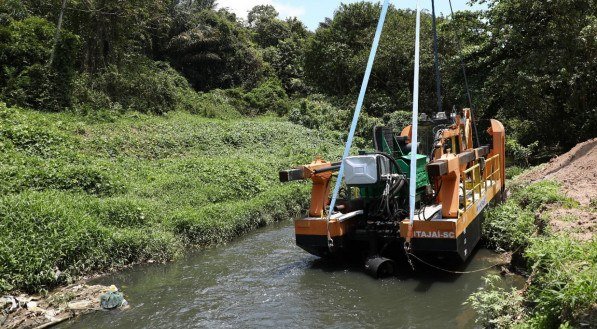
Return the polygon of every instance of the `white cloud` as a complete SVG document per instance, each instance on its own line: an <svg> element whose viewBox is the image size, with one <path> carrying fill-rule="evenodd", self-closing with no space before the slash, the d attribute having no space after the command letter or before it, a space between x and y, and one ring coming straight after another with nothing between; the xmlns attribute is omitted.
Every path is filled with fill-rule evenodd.
<svg viewBox="0 0 597 329"><path fill-rule="evenodd" d="M298 6L287 5L285 4L274 2L274 5L280 14L280 16L284 18L289 17L300 17L304 15L306 11L304 7Z"/></svg>
<svg viewBox="0 0 597 329"><path fill-rule="evenodd" d="M248 13L254 6L259 5L270 5L274 6L279 13L281 18L285 18L291 16L302 17L305 13L305 8L301 6L295 6L283 3L277 0L218 0L217 2L219 7L224 7L229 8L232 12L236 13L240 17L246 19Z"/></svg>

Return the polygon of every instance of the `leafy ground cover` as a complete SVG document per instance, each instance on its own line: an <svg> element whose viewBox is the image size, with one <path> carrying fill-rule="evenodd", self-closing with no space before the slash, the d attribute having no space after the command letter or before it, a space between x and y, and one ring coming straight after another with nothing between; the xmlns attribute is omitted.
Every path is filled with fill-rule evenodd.
<svg viewBox="0 0 597 329"><path fill-rule="evenodd" d="M310 161L314 156L340 154L338 147L324 134L272 117L237 120L207 119L178 110L159 117L136 113L118 114L97 112L91 117L68 113L43 113L0 105L0 210L0 291L17 290L32 292L49 289L86 273L111 269L148 260L165 261L175 258L184 247L222 242L250 229L272 221L295 216L304 208L309 184L283 185L277 182L278 170Z"/></svg>
<svg viewBox="0 0 597 329"><path fill-rule="evenodd" d="M513 267L527 277L527 283L524 289L508 291L496 284L499 277L487 277L487 285L469 297L469 303L478 311L478 323L487 328L548 328L593 327L597 326L597 241L592 232L594 224L581 226L582 218L563 218L562 214L581 213L594 219L597 212L596 203L583 204L563 194L561 184L555 181L544 180L532 183L521 181L515 182L511 187L511 195L507 202L487 212L483 232L489 246L513 252ZM565 220L580 224L562 229L555 224ZM583 228L585 234L581 235L574 231L575 227Z"/></svg>

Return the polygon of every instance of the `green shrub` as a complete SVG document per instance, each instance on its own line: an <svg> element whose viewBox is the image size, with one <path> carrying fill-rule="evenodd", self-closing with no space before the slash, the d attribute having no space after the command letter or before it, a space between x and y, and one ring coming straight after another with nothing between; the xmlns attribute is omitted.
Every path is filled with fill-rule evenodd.
<svg viewBox="0 0 597 329"><path fill-rule="evenodd" d="M34 155L47 156L53 154L61 144L67 144L67 139L65 135L54 129L49 129L43 125L33 124L14 110L5 108L0 103L0 140L8 144L18 150L24 151L29 154Z"/></svg>
<svg viewBox="0 0 597 329"><path fill-rule="evenodd" d="M506 169L506 179L511 179L519 175L525 171L525 169L521 167L517 166L507 166Z"/></svg>
<svg viewBox="0 0 597 329"><path fill-rule="evenodd" d="M530 165L529 161L536 152L539 145L538 140L526 146L522 145L514 138L507 138L506 143L506 155L512 159L516 165L521 166L527 167Z"/></svg>
<svg viewBox="0 0 597 329"><path fill-rule="evenodd" d="M157 197L161 196L180 206L201 207L209 204L250 198L268 189L274 181L276 171L262 163L246 157L238 156L234 158L220 157L197 159L185 159L164 163L162 167L154 171L150 178L151 182L146 187L142 195L148 197Z"/></svg>
<svg viewBox="0 0 597 329"><path fill-rule="evenodd" d="M373 117L383 118L387 113L393 113L396 109L396 105L395 101L390 98L385 92L373 91L367 92L367 96L364 101L364 106L363 111L369 115ZM397 129L401 129L401 127Z"/></svg>
<svg viewBox="0 0 597 329"><path fill-rule="evenodd" d="M383 118L386 125L390 126L396 131L400 131L404 128L412 123L412 113L409 111L395 111L388 114L385 114Z"/></svg>
<svg viewBox="0 0 597 329"><path fill-rule="evenodd" d="M170 232L154 227L146 227L137 229L127 228L110 231L110 241L99 251L105 255L109 255L110 259L107 265L110 268L123 266L149 260L158 261L164 261L173 259L182 249L180 241Z"/></svg>
<svg viewBox="0 0 597 329"><path fill-rule="evenodd" d="M575 202L561 194L559 190L560 186L558 183L551 181L541 181L527 186L512 187L512 196L505 203L486 211L483 229L483 235L487 240L489 246L509 250L521 250L530 244L530 240L535 233L542 230L541 226L545 226L545 218L536 216L548 205L557 203L569 207L574 206Z"/></svg>
<svg viewBox="0 0 597 329"><path fill-rule="evenodd" d="M5 0L0 3L0 24L4 25L8 25L12 20L21 20L27 17L28 15L27 9L22 0Z"/></svg>
<svg viewBox="0 0 597 329"><path fill-rule="evenodd" d="M100 108L106 108L116 110L132 110L144 113L162 114L177 109L193 110L194 106L193 101L188 99L194 92L184 78L166 63L162 62L156 62L140 57L134 57L120 67L112 65L96 74L80 74L77 78L75 93L75 106L86 112L85 107L90 106L95 109Z"/></svg>
<svg viewBox="0 0 597 329"><path fill-rule="evenodd" d="M5 148L14 148L31 155L48 156L55 154L61 148L67 146L71 142L66 135L58 130L51 127L48 121L37 117L28 117L23 115L19 110L12 108L7 108L4 103L0 103L0 139L3 143Z"/></svg>
<svg viewBox="0 0 597 329"><path fill-rule="evenodd" d="M50 287L58 282L58 270L62 271L76 260L87 262L88 267L93 260L88 257L92 250L98 248L105 238L97 224L75 204L84 203L86 199L71 194L27 192L18 196L10 195L0 198L0 229L4 241L0 246L0 261L3 265L0 269L0 276L7 285L28 290L33 290Z"/></svg>
<svg viewBox="0 0 597 329"><path fill-rule="evenodd" d="M136 120L136 122L122 120L120 125L108 124L97 125L90 133L88 149L93 150L94 154L103 157L129 157L145 159L161 159L176 155L204 157L209 156L228 156L232 153L239 155L246 154L253 158L276 155L272 162L293 164L311 161L315 155L328 155L333 149L335 158L341 155L341 146L329 138L324 132L312 131L288 122L269 118L233 121L214 121L179 112L172 112L167 119L144 116L143 121Z"/></svg>
<svg viewBox="0 0 597 329"><path fill-rule="evenodd" d="M507 250L518 250L527 246L531 237L533 236L536 230L535 221L535 217L533 212L525 209L512 200L508 200L507 202L497 207L487 210L485 214L485 219L483 227L483 236L486 238L488 246L494 248L499 248Z"/></svg>
<svg viewBox="0 0 597 329"><path fill-rule="evenodd" d="M192 243L199 244L208 244L222 242L249 230L275 221L290 218L298 216L301 210L306 206L307 194L304 186L290 185L283 185L263 193L251 199L230 203L209 205L198 210L190 209L178 211L171 217L170 222L175 232L184 236Z"/></svg>
<svg viewBox="0 0 597 329"><path fill-rule="evenodd" d="M274 113L280 116L287 114L290 107L289 99L280 81L274 78L270 78L255 88L245 94L244 99L248 107L248 114L254 115L263 114L269 112Z"/></svg>
<svg viewBox="0 0 597 329"><path fill-rule="evenodd" d="M3 96L10 104L39 109L59 110L70 102L62 102L56 97L57 91L54 87L54 83L57 79L56 74L52 69L42 64L37 63L23 69L19 74L13 77L8 81L6 86L3 91Z"/></svg>
<svg viewBox="0 0 597 329"><path fill-rule="evenodd" d="M505 329L514 327L520 324L524 313L523 300L522 294L513 288L510 292L499 286L500 277L495 275L484 276L485 285L479 289L468 298L466 304L470 304L477 313L475 322L483 328Z"/></svg>
<svg viewBox="0 0 597 329"><path fill-rule="evenodd" d="M336 102L345 104L338 105L334 103L329 99L321 95L313 95L305 99L300 100L295 103L288 116L289 121L310 128L321 131L332 132L332 138L343 143L346 139L353 118L354 110L354 104L344 102L336 100ZM365 113L361 112L355 135L354 143L356 147L365 148L372 146L373 130L374 126L383 124L382 119L369 116Z"/></svg>
<svg viewBox="0 0 597 329"><path fill-rule="evenodd" d="M506 150L508 156L514 157L518 164L524 166L528 166L527 163L531 156L535 155L539 148L537 137L541 130L533 120L529 120L513 117L509 117L502 120L507 132L507 146Z"/></svg>
<svg viewBox="0 0 597 329"><path fill-rule="evenodd" d="M51 189L80 191L97 195L110 195L122 189L117 182L115 183L112 176L107 172L105 168L97 168L93 166L82 164L84 165L71 165L44 167L27 172L23 176L24 187L34 190L40 190Z"/></svg>
<svg viewBox="0 0 597 329"><path fill-rule="evenodd" d="M272 117L238 120L211 120L183 111L175 111L162 116L146 115L135 112L119 114L98 122L71 112L55 113L42 113L29 110L8 108L0 103L0 156L4 158L0 170L0 291L13 290L39 291L70 281L83 274L152 259L158 261L169 260L182 250L184 242L207 244L225 241L243 232L276 220L294 218L308 203L308 184L279 184L277 170L307 163L319 154L329 159L339 156L342 147L328 140L324 134ZM238 91L221 91L233 95Z"/></svg>
<svg viewBox="0 0 597 329"><path fill-rule="evenodd" d="M511 198L524 208L530 209L535 211L540 209L543 206L558 203L566 207L572 207L578 204L577 202L563 195L560 191L561 187L559 183L546 180L534 183L513 192Z"/></svg>
<svg viewBox="0 0 597 329"><path fill-rule="evenodd" d="M217 89L206 93L199 94L195 99L196 105L191 111L191 113L200 115L207 118L231 119L240 117L240 112L232 105L235 103L226 91Z"/></svg>
<svg viewBox="0 0 597 329"><path fill-rule="evenodd" d="M0 168L0 192L5 193L14 193L26 190L43 190L52 189L80 191L98 195L110 195L123 188L102 164L90 164L93 160L75 153L78 142L75 138L60 130L62 122L50 120L39 114L32 114L20 109L8 108L0 102L0 153L4 159L3 164Z"/></svg>
<svg viewBox="0 0 597 329"><path fill-rule="evenodd" d="M177 250L174 237L170 234L149 229L137 230L110 230L102 227L87 210L93 206L93 200L83 195L52 191L46 192L24 192L18 195L8 195L0 198L0 231L3 237L3 242L0 246L0 290L23 289L27 291L37 291L50 288L67 280L71 277L92 271L106 269L151 258L156 260L171 259Z"/></svg>
<svg viewBox="0 0 597 329"><path fill-rule="evenodd" d="M574 323L595 321L595 304L597 300L597 239L582 244L565 236L535 238L525 254L533 269L532 283L529 287L526 298L533 302L533 315L542 328L556 327L567 321Z"/></svg>
<svg viewBox="0 0 597 329"><path fill-rule="evenodd" d="M0 152L2 156L10 157L10 160L0 167L0 193L17 193L29 190L34 191L42 191L51 189L80 192L100 196L108 196L125 190L119 179L104 165L92 165L84 161L76 163L69 162L66 158L47 160L23 155L17 152Z"/></svg>
<svg viewBox="0 0 597 329"><path fill-rule="evenodd" d="M313 129L332 129L336 128L335 125L328 125L328 122L336 120L335 113L339 113L340 109L331 104L323 95L313 95L309 97L295 102L288 116L289 121Z"/></svg>
<svg viewBox="0 0 597 329"><path fill-rule="evenodd" d="M110 198L102 199L94 203L90 211L94 218L96 218L104 225L118 228L141 227L146 226L151 223L150 216L155 215L155 210L153 210L151 205L140 200L123 197L114 197Z"/></svg>
<svg viewBox="0 0 597 329"><path fill-rule="evenodd" d="M523 295L525 308L521 310L517 307L512 315L508 310L502 324L500 310L505 308L502 298L511 299L517 296L504 296L504 292L494 289L477 292L469 300L480 314L480 320L485 327L508 327L514 325L518 328L551 328L576 326L582 323L593 323L597 317L595 306L597 299L597 240L585 242L574 240L563 234L552 236L549 231L544 229L548 217L541 214L551 206L570 207L578 206L575 201L564 196L560 191L560 185L552 181L541 181L525 186L520 185L512 187L512 194L507 202L486 212L483 233L490 246L515 251L517 257L522 255L523 262L516 264L526 266L525 270L532 273L529 278L530 284Z"/></svg>
<svg viewBox="0 0 597 329"><path fill-rule="evenodd" d="M105 87L100 81L94 81L101 73L94 75L85 73L81 73L76 76L74 82L73 103L75 112L87 116L100 111L120 112L124 111L121 105L113 102Z"/></svg>

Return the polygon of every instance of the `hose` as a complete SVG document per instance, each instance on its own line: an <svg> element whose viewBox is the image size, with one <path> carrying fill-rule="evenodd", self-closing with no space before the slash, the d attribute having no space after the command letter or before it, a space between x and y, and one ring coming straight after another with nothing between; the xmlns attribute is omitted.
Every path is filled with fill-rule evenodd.
<svg viewBox="0 0 597 329"><path fill-rule="evenodd" d="M406 179L401 178L399 182L390 189L389 197L390 196L391 197L393 196L405 186Z"/></svg>
<svg viewBox="0 0 597 329"><path fill-rule="evenodd" d="M384 152L381 152L377 151L372 153L373 154L378 154L383 156L389 159L399 172L402 173L402 171L399 166L396 160L390 155Z"/></svg>

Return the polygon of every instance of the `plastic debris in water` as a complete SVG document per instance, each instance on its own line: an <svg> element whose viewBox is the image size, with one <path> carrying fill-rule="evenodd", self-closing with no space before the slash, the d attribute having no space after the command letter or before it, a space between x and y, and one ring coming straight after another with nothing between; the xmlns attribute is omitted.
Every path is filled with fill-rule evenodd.
<svg viewBox="0 0 597 329"><path fill-rule="evenodd" d="M127 305L128 303L124 298L123 294L113 285L109 287L108 291L100 296L100 304L103 309L114 309L123 306Z"/></svg>
<svg viewBox="0 0 597 329"><path fill-rule="evenodd" d="M12 296L5 296L0 298L0 311L2 311L6 313L10 313L17 309L19 306L18 301Z"/></svg>

